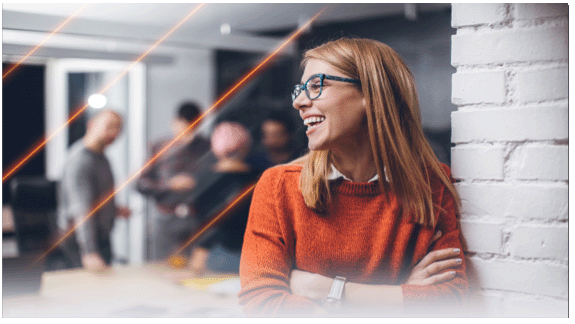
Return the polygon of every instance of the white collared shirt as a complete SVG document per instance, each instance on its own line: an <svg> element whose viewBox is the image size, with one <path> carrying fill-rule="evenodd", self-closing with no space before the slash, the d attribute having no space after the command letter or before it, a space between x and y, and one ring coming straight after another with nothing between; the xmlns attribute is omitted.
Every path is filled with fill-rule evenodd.
<svg viewBox="0 0 575 324"><path fill-rule="evenodd" d="M328 175L328 180L335 180L339 178L343 178L343 179L348 181L353 182L353 181L344 175L338 170L337 170L333 164L331 164L331 172L329 176ZM378 174L377 174L369 180L368 183L371 182L378 180L379 178ZM387 176L386 174L386 181L388 181ZM384 171L385 172L386 172L385 168Z"/></svg>

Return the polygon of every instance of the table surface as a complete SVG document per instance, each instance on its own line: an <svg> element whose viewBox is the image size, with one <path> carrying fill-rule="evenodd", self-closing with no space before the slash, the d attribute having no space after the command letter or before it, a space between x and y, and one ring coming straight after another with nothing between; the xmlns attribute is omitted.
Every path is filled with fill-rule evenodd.
<svg viewBox="0 0 575 324"><path fill-rule="evenodd" d="M169 279L178 270L173 270L164 265L147 265L140 267L115 267L107 273L95 274L81 269L47 272L43 272L40 292L33 294L3 297L3 317L240 317L244 316L236 294L232 292L221 292L217 293L185 286ZM237 284L237 279L227 280L233 286Z"/></svg>

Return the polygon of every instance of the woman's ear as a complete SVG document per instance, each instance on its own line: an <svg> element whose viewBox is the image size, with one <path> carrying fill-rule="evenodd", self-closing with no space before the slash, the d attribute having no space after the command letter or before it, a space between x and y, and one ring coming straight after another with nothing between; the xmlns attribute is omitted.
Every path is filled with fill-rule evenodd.
<svg viewBox="0 0 575 324"><path fill-rule="evenodd" d="M365 111L366 109L367 111L367 103L365 97L366 96L362 96L362 101L361 101Z"/></svg>

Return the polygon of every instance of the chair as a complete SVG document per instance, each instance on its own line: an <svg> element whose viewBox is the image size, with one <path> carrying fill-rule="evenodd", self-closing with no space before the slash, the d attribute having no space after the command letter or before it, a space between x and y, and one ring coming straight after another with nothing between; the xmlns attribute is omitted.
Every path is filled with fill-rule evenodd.
<svg viewBox="0 0 575 324"><path fill-rule="evenodd" d="M19 254L23 255L41 253L45 251L49 246L51 238L55 236L57 232L56 221L57 199L57 182L48 180L42 177L14 178L11 183L11 202L14 218L15 231Z"/></svg>
<svg viewBox="0 0 575 324"><path fill-rule="evenodd" d="M18 256L11 258L3 258L3 294L12 295L24 293L34 293L39 290L41 282L41 275L45 268L54 263L55 257L59 252L52 253L42 260L38 258L46 252L57 233L56 221L57 199L57 183L41 177L22 177L11 180L11 202L14 220L15 233L18 249Z"/></svg>

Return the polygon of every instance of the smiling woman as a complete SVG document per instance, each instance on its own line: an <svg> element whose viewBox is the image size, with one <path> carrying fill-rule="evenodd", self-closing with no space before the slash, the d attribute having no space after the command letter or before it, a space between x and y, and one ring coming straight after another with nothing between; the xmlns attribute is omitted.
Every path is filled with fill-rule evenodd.
<svg viewBox="0 0 575 324"><path fill-rule="evenodd" d="M255 190L244 241L240 271L242 287L239 297L248 314L267 315L324 315L335 309L352 311L367 308L381 315L389 315L392 308L396 310L412 305L427 305L442 301L461 303L468 288L457 220L459 198L451 181L449 168L438 161L423 134L416 91L411 73L398 55L386 45L373 40L341 38L310 50L304 54L302 85L296 85L292 93L293 104L307 127L310 153L288 165L275 167L263 174Z"/></svg>

